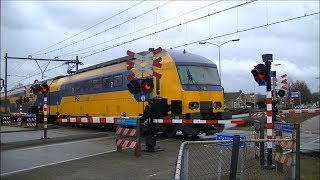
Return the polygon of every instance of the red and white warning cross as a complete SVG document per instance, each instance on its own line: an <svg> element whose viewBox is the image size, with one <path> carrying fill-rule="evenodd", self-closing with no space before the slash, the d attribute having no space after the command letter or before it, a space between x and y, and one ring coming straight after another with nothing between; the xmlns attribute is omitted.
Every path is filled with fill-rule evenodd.
<svg viewBox="0 0 320 180"><path fill-rule="evenodd" d="M149 53L144 56L136 53L134 53L128 50L127 53L128 56L132 58L134 58L138 60L136 63L130 60L127 60L127 70L132 72L130 73L132 74L128 75L127 80L130 80L136 77L140 74L142 73L146 73L155 77L158 79L160 79L162 75L158 73L153 70L153 66L160 68L161 68L162 64L160 63L162 60L161 56L156 59L153 58L154 56L162 51L162 48L160 47L155 50ZM135 71L133 70L134 68L135 70Z"/></svg>
<svg viewBox="0 0 320 180"><path fill-rule="evenodd" d="M281 90L283 90L287 91L287 74L283 74L281 77L281 82L280 80L281 84Z"/></svg>

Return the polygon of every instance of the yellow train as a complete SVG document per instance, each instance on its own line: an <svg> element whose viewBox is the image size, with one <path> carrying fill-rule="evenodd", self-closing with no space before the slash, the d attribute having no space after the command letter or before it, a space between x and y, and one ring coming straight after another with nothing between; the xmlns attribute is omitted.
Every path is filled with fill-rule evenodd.
<svg viewBox="0 0 320 180"><path fill-rule="evenodd" d="M185 51L163 50L154 57L162 57L161 68L155 67L153 70L163 76L159 80L145 73L138 76L138 79L143 76L152 79L155 87L151 93L145 96L133 95L128 91L128 84L130 82L127 78L132 72L127 70L126 62L129 59L138 65L138 60L127 56L82 69L71 75L66 76L62 76L46 81L50 88L48 95L48 111L49 116L56 118L57 115L61 118L101 117L119 117L125 115L131 117L144 116L144 110L148 103L140 101L147 99L166 99L162 103L153 105L153 109L156 108L155 112L162 112L156 115L155 119L207 120L208 123L159 123L157 127L171 137L178 130L187 135L195 135L201 132L209 133L214 131L217 132L223 131L224 125L209 122L222 118L224 111L224 102L223 91L218 74L217 66L210 60L200 56ZM43 95L36 96L32 106L42 106ZM149 52L142 52L138 54L144 55ZM132 71L137 72L136 67ZM89 123L93 121L85 121ZM76 123L79 121L72 121Z"/></svg>

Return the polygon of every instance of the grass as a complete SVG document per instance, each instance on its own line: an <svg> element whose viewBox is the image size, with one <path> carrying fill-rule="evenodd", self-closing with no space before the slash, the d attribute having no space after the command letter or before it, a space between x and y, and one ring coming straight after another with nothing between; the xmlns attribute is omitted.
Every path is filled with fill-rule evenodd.
<svg viewBox="0 0 320 180"><path fill-rule="evenodd" d="M301 179L304 180L319 180L320 178L320 158L318 157L302 156L301 154L300 159L300 165Z"/></svg>

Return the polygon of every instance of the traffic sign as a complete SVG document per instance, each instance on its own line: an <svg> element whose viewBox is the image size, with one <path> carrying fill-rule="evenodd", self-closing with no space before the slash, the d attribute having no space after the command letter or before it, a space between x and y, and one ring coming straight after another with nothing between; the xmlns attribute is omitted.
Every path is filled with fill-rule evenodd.
<svg viewBox="0 0 320 180"><path fill-rule="evenodd" d="M234 135L232 134L217 134L217 138L215 139L220 140L233 140ZM241 140L245 140L246 138L246 136L242 135L240 135L240 141L239 147L242 148L246 147L245 146L245 142L241 141ZM233 143L234 142L220 142L217 144L224 146L232 147Z"/></svg>
<svg viewBox="0 0 320 180"><path fill-rule="evenodd" d="M291 92L291 97L299 97L299 92Z"/></svg>
<svg viewBox="0 0 320 180"><path fill-rule="evenodd" d="M117 119L117 123L115 124L121 125L132 126L136 126L136 119L134 119L127 117L122 117Z"/></svg>
<svg viewBox="0 0 320 180"><path fill-rule="evenodd" d="M280 131L292 133L294 128L294 124L292 123L286 123L278 122L274 122L274 128L276 131Z"/></svg>

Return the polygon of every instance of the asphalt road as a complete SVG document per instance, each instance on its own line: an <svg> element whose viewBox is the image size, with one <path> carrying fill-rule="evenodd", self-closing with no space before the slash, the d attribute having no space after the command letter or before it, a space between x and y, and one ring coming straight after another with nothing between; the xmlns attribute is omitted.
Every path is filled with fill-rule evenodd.
<svg viewBox="0 0 320 180"><path fill-rule="evenodd" d="M99 138L98 139L68 143L53 144L49 146L45 146L15 150L11 150L1 154L1 168L6 167L1 170L1 179L30 179L34 180L41 179L78 179L136 179L170 179L174 173L177 154L182 140L176 139L169 139L161 140L157 142L165 151L154 153L143 152L141 157L136 158L133 151L129 149L125 150L121 153L115 152L114 139ZM13 156L18 155L18 157Z"/></svg>

